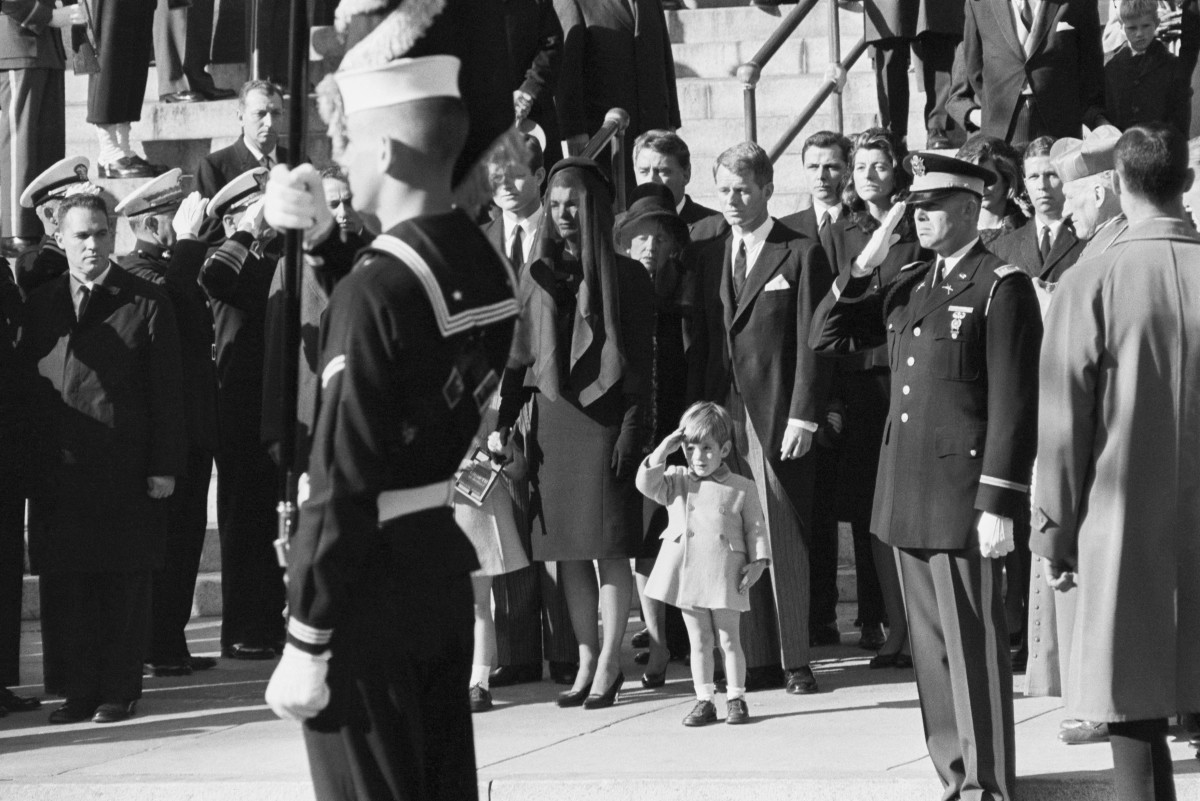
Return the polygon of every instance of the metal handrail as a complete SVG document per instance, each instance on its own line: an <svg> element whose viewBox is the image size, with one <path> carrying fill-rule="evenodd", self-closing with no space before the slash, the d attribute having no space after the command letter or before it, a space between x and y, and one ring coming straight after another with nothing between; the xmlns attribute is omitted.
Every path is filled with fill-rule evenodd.
<svg viewBox="0 0 1200 801"><path fill-rule="evenodd" d="M606 113L604 122L579 153L583 158L596 159L605 147L610 147L610 157L611 175L614 186L614 212L618 213L625 210L626 173L625 168L625 134L629 126L630 118L627 112L620 108L612 108Z"/></svg>
<svg viewBox="0 0 1200 801"><path fill-rule="evenodd" d="M757 142L757 122L756 89L766 65L821 0L802 0L783 20L750 61L740 66L735 74L743 85L743 92L746 140ZM776 161L832 93L837 95L833 110L833 127L840 132L844 126L844 120L841 94L844 83L838 75L828 76L820 88L778 143L768 151L772 162ZM851 50L845 59L841 58L840 20L838 0L828 0L828 37L831 62L839 64L842 76L855 64L866 48L865 40L861 39Z"/></svg>

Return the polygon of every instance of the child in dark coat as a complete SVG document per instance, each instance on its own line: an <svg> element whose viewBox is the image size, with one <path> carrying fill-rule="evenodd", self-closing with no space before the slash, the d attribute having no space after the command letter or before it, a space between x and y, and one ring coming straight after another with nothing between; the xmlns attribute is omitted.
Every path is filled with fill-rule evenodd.
<svg viewBox="0 0 1200 801"><path fill-rule="evenodd" d="M1121 0L1119 14L1127 42L1105 66L1105 116L1110 123L1123 131L1139 123L1160 122L1173 124L1186 138L1189 134L1190 114L1190 95L1189 76L1184 75L1178 59L1156 37L1159 21L1157 0Z"/></svg>

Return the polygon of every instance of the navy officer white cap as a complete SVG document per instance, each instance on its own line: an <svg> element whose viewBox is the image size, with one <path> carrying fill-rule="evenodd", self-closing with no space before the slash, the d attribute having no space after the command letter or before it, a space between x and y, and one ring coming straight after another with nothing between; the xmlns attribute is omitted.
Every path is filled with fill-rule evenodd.
<svg viewBox="0 0 1200 801"><path fill-rule="evenodd" d="M262 167L256 167L237 176L220 189L209 202L206 211L207 216L219 218L241 206L247 204L263 194L269 171Z"/></svg>
<svg viewBox="0 0 1200 801"><path fill-rule="evenodd" d="M19 198L20 205L25 208L34 208L49 200L66 197L77 184L90 185L88 175L90 163L86 157L70 157L58 161L31 181Z"/></svg>
<svg viewBox="0 0 1200 801"><path fill-rule="evenodd" d="M183 184L183 174L181 169L175 168L146 182L125 196L115 207L115 212L130 217L161 212L177 206L185 195Z"/></svg>

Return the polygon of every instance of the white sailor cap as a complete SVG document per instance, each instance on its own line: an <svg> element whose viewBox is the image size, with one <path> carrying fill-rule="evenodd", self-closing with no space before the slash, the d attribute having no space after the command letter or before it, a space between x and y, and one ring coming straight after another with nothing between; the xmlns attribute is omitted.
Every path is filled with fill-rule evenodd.
<svg viewBox="0 0 1200 801"><path fill-rule="evenodd" d="M32 180L18 199L23 208L34 208L49 200L67 196L73 187L80 184L89 184L88 173L90 166L89 159L82 157L71 157L59 161Z"/></svg>
<svg viewBox="0 0 1200 801"><path fill-rule="evenodd" d="M114 211L127 217L163 212L178 205L185 195L183 184L183 171L179 168L175 168L146 182L124 197L116 206Z"/></svg>
<svg viewBox="0 0 1200 801"><path fill-rule="evenodd" d="M264 193L269 172L263 167L257 167L241 174L222 187L209 202L206 210L207 216L220 218L242 206L247 205Z"/></svg>
<svg viewBox="0 0 1200 801"><path fill-rule="evenodd" d="M421 57L396 59L381 65L338 72L333 75L341 96L344 110L347 116L363 110L389 107L428 98L441 97L461 98L458 79L461 62L457 57L448 55L431 55Z"/></svg>

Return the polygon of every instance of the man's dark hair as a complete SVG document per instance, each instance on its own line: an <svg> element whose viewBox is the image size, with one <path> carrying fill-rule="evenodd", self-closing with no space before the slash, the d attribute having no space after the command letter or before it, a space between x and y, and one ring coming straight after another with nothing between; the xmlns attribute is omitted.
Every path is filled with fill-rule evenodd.
<svg viewBox="0 0 1200 801"><path fill-rule="evenodd" d="M237 105L239 110L245 109L246 99L249 93L255 91L259 91L263 92L269 96L276 96L282 99L283 95L283 90L279 85L267 80L258 79L245 82L239 91Z"/></svg>
<svg viewBox="0 0 1200 801"><path fill-rule="evenodd" d="M647 149L664 156L673 157L683 171L691 170L691 156L689 147L683 139L676 133L663 129L653 129L643 133L635 140L632 151L634 162L641 150Z"/></svg>
<svg viewBox="0 0 1200 801"><path fill-rule="evenodd" d="M106 201L99 195L80 193L65 198L58 207L57 218L61 224L67 213L74 209L81 209L102 214L107 218L109 213Z"/></svg>
<svg viewBox="0 0 1200 801"><path fill-rule="evenodd" d="M346 173L340 166L332 165L321 170L319 174L322 179L332 179L348 183L348 177Z"/></svg>
<svg viewBox="0 0 1200 801"><path fill-rule="evenodd" d="M843 163L849 164L852 145L849 139L844 135L830 131L820 131L810 136L804 143L801 152L802 161L810 148L837 149L841 151Z"/></svg>
<svg viewBox="0 0 1200 801"><path fill-rule="evenodd" d="M713 172L715 177L718 168L723 167L733 173L738 174L747 171L751 173L756 184L760 188L773 181L773 166L767 153L759 144L750 141L746 141L733 146L727 149L718 156Z"/></svg>
<svg viewBox="0 0 1200 801"><path fill-rule="evenodd" d="M1164 205L1178 200L1186 187L1188 164L1188 145L1183 136L1171 125L1154 122L1141 124L1128 129L1118 140L1115 151L1116 166L1123 188L1158 205Z"/></svg>
<svg viewBox="0 0 1200 801"><path fill-rule="evenodd" d="M1028 143L1023 150L1022 157L1023 160L1032 158L1049 157L1055 140L1049 136L1041 136Z"/></svg>

